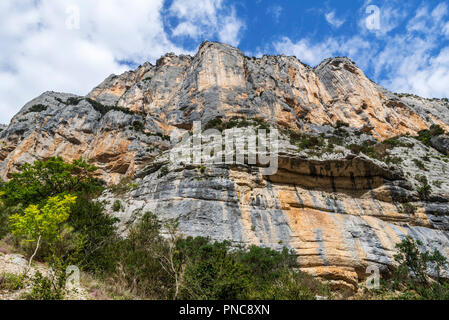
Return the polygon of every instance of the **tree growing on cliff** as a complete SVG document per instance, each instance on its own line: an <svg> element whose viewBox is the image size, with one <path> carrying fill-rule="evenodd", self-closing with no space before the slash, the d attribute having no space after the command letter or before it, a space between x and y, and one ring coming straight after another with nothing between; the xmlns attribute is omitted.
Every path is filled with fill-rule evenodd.
<svg viewBox="0 0 449 320"><path fill-rule="evenodd" d="M447 265L447 260L437 249L432 252L426 251L421 251L418 247L423 245L419 240L415 242L412 238L408 236L402 241L396 245L398 252L394 257L395 260L398 264L398 272L405 277L409 277L410 276L420 283L424 284L428 284L429 282L428 270L431 269L439 282L441 274L441 270Z"/></svg>

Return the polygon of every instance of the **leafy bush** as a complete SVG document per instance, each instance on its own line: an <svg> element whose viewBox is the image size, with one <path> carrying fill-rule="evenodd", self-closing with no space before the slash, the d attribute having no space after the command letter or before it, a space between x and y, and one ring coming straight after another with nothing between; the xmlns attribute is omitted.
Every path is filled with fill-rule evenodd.
<svg viewBox="0 0 449 320"><path fill-rule="evenodd" d="M113 204L112 209L115 212L119 212L123 208L122 204L120 200L115 200Z"/></svg>
<svg viewBox="0 0 449 320"><path fill-rule="evenodd" d="M52 243L59 237L62 223L63 223L68 219L70 212L70 206L76 201L76 196L67 195L63 197L59 196L49 198L44 206L40 207L37 205L30 205L24 210L24 214L15 214L10 217L10 227L14 235L18 237L23 237L27 241L36 242L34 253L30 256L27 272L33 259L40 247L42 241L47 241L48 243Z"/></svg>
<svg viewBox="0 0 449 320"><path fill-rule="evenodd" d="M144 124L142 122L138 121L134 121L132 124L132 129L135 131L139 132L143 132L144 130Z"/></svg>
<svg viewBox="0 0 449 320"><path fill-rule="evenodd" d="M36 112L36 113L45 111L49 108L48 107L42 104L35 104L37 105L33 105L30 109L27 110L26 114L28 113L32 113Z"/></svg>
<svg viewBox="0 0 449 320"><path fill-rule="evenodd" d="M3 195L4 197L4 192L0 191L0 240L1 239L8 233L9 229L9 224L8 226L9 220L9 215L10 215L7 209L2 200ZM0 190L1 190L2 183L0 181Z"/></svg>
<svg viewBox="0 0 449 320"><path fill-rule="evenodd" d="M390 299L413 300L445 300L449 299L449 282L439 277L442 269L447 266L447 260L438 250L428 251L423 249L423 244L419 241L414 241L411 237L407 237L396 245L397 253L393 256L397 265L389 279L381 279L381 288L371 291L375 298ZM433 278L429 277L433 274Z"/></svg>
<svg viewBox="0 0 449 320"><path fill-rule="evenodd" d="M328 295L329 291L323 284L302 272L294 271L297 266L296 257L285 248L281 253L270 249L253 246L248 250L240 249L232 249L229 242L213 243L204 238L186 238L178 243L179 251L186 256L182 260L186 261L183 277L180 297L184 299L309 299L315 299L317 294Z"/></svg>
<svg viewBox="0 0 449 320"><path fill-rule="evenodd" d="M34 276L32 280L32 290L28 293L22 297L26 300L63 300L65 296L66 292L65 286L66 284L66 278L65 273L61 272L62 271L57 272L57 275L49 276L44 276L38 271Z"/></svg>
<svg viewBox="0 0 449 320"><path fill-rule="evenodd" d="M167 166L163 166L160 170L159 175L158 173L158 178L161 178L165 176L169 173L169 170Z"/></svg>
<svg viewBox="0 0 449 320"><path fill-rule="evenodd" d="M420 141L425 145L427 146L431 146L431 139L435 136L441 135L444 134L444 130L438 125L432 125L429 130L422 130L418 132L418 136L414 138Z"/></svg>
<svg viewBox="0 0 449 320"><path fill-rule="evenodd" d="M415 242L411 237L407 237L400 243L396 245L398 252L394 257L398 265L394 275L394 283L395 287L404 286L408 289L414 289L421 297L426 299L445 298L449 297L449 286L442 284L442 279L440 278L441 270L448 264L446 259L437 249L432 252L421 250L417 247L423 245L419 240ZM428 270L432 270L436 277L437 282L432 282L429 277Z"/></svg>
<svg viewBox="0 0 449 320"><path fill-rule="evenodd" d="M87 196L81 196L72 207L72 212L67 223L73 228L73 233L78 234L78 239L81 239L80 248L81 253L78 258L74 263L86 271L92 272L96 274L105 274L114 270L116 263L116 253L114 247L117 240L116 230L117 231L116 225L118 219L112 217L105 212L103 203L89 200Z"/></svg>
<svg viewBox="0 0 449 320"><path fill-rule="evenodd" d="M114 283L123 285L136 295L153 299L172 299L175 291L175 282L170 272L164 266L168 245L165 239L161 236L160 232L162 225L155 215L150 213L146 213L138 224L130 228L128 239L119 240L115 245L116 251L118 255L117 268L113 275Z"/></svg>
<svg viewBox="0 0 449 320"><path fill-rule="evenodd" d="M256 127L256 129L264 129L268 131L270 130L270 126L265 120L258 118L249 119L238 117L232 117L231 119L224 121L220 118L216 118L211 120L207 123L203 129L205 131L209 129L215 129L222 132L229 129L236 128Z"/></svg>
<svg viewBox="0 0 449 320"><path fill-rule="evenodd" d="M127 114L131 115L135 115L137 113L125 108L114 106L106 106L92 99L88 98L89 99L86 99L93 108L103 116L107 113L111 111L118 111Z"/></svg>
<svg viewBox="0 0 449 320"><path fill-rule="evenodd" d="M348 123L340 120L339 119L336 123L335 127L338 128L347 127L351 126Z"/></svg>
<svg viewBox="0 0 449 320"><path fill-rule="evenodd" d="M431 193L432 189L430 185L429 184L425 184L418 188L418 190L417 190L419 194L422 199L428 199Z"/></svg>
<svg viewBox="0 0 449 320"><path fill-rule="evenodd" d="M416 213L417 208L413 205L410 203L405 203L401 206L403 206L404 213L408 214L412 214Z"/></svg>
<svg viewBox="0 0 449 320"><path fill-rule="evenodd" d="M66 104L69 105L75 105L75 106L79 104L83 99L81 98L71 97L67 99Z"/></svg>
<svg viewBox="0 0 449 320"><path fill-rule="evenodd" d="M413 161L418 168L422 170L426 170L426 168L424 164L421 160L417 159L413 159Z"/></svg>
<svg viewBox="0 0 449 320"><path fill-rule="evenodd" d="M193 300L229 300L243 298L250 285L250 273L247 266L237 260L235 254L229 252L230 247L230 243L227 242L211 244L208 239L200 238L189 238L181 241L178 245L187 262L183 277L181 292L181 298Z"/></svg>
<svg viewBox="0 0 449 320"><path fill-rule="evenodd" d="M294 270L297 266L296 257L287 250L278 252L265 248L251 247L247 250L232 248L229 242L212 243L209 239L199 237L195 238L190 237L185 239L178 236L176 231L177 221L169 221L163 224L153 213L146 213L140 222L131 228L127 239L117 239L113 249L117 256L117 268L110 276L114 286L127 289L141 298L160 299L199 299L204 300L227 299L315 299L316 294L329 295L327 287L309 275ZM165 237L161 235L163 230Z"/></svg>
<svg viewBox="0 0 449 320"><path fill-rule="evenodd" d="M411 148L415 145L412 143L407 143L401 142L399 139L404 136L397 136L383 141L382 143L385 144L389 145L394 148L395 147L402 147L407 148Z"/></svg>
<svg viewBox="0 0 449 320"><path fill-rule="evenodd" d="M25 286L24 280L25 278L23 274L4 273L0 273L0 290L12 291L16 291L24 288Z"/></svg>
<svg viewBox="0 0 449 320"><path fill-rule="evenodd" d="M83 160L76 160L70 164L65 162L59 158L51 158L46 161L37 161L32 164L24 164L20 169L20 173L15 173L10 181L5 183L2 187L3 194L2 199L5 205L9 207L20 205L26 207L32 204L41 204L49 198L62 194L72 194L77 195L83 193L89 193L93 194L98 193L102 190L102 182L93 177L93 173L97 168L88 164Z"/></svg>

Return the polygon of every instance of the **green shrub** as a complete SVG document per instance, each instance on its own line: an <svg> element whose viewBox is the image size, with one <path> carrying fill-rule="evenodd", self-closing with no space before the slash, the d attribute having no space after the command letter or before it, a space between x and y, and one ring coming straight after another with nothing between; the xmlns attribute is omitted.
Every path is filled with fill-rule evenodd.
<svg viewBox="0 0 449 320"><path fill-rule="evenodd" d="M232 299L315 299L316 294L329 295L329 289L317 280L310 276L294 270L297 266L296 256L287 250L280 252L254 246L246 250L232 247L230 242L212 242L205 238L180 238L176 233L177 224L174 220L163 224L154 214L146 213L140 221L130 229L128 239L117 239L113 251L118 255L117 267L110 277L115 286L127 289L141 298L160 299L198 299L203 300ZM162 229L167 236L161 235Z"/></svg>
<svg viewBox="0 0 449 320"><path fill-rule="evenodd" d="M37 113L45 111L49 108L48 107L42 104L35 104L37 105L33 105L30 109L29 108L25 114L32 113L36 112Z"/></svg>
<svg viewBox="0 0 449 320"><path fill-rule="evenodd" d="M79 104L83 99L81 98L71 97L67 99L66 104L69 105L75 105L75 106Z"/></svg>
<svg viewBox="0 0 449 320"><path fill-rule="evenodd" d="M418 188L418 190L417 190L419 194L422 199L428 199L431 193L432 189L430 185L429 184L425 184Z"/></svg>
<svg viewBox="0 0 449 320"><path fill-rule="evenodd" d="M410 203L405 203L401 206L403 206L404 213L408 214L412 214L416 213L417 209L415 206Z"/></svg>
<svg viewBox="0 0 449 320"><path fill-rule="evenodd" d="M63 300L65 296L66 292L65 288L66 282L66 278L65 273L61 272L57 272L57 275L51 276L44 276L38 271L34 276L32 280L32 290L28 293L22 297L26 300Z"/></svg>
<svg viewBox="0 0 449 320"><path fill-rule="evenodd" d="M167 166L163 166L160 170L158 177L159 178L161 178L165 176L169 173L169 170Z"/></svg>
<svg viewBox="0 0 449 320"><path fill-rule="evenodd" d="M165 239L161 236L160 232L162 224L154 214L147 213L142 217L141 221L130 229L128 238L116 242L116 253L118 256L118 261L116 270L113 275L114 282L122 284L126 287L133 293L139 296L154 299L172 299L175 291L175 281L170 271L166 268L165 259L168 258L167 252L169 251L168 244Z"/></svg>
<svg viewBox="0 0 449 320"><path fill-rule="evenodd" d="M92 176L97 168L88 164L83 160L76 160L71 163L67 163L59 158L51 158L46 161L37 161L32 164L24 164L20 169L20 173L14 173L10 181L3 184L2 189L3 194L2 199L5 205L9 207L20 205L26 207L31 204L41 204L47 200L47 198L62 194L73 194L77 195L83 193L98 194L102 189L102 182Z"/></svg>
<svg viewBox="0 0 449 320"><path fill-rule="evenodd" d="M109 187L110 191L115 195L117 196L121 196L129 192L138 188L140 184L134 183L132 182L132 178L130 177L125 177L117 184Z"/></svg>
<svg viewBox="0 0 449 320"><path fill-rule="evenodd" d="M237 260L234 254L229 252L230 247L230 243L227 242L211 244L207 239L201 238L189 238L181 241L178 245L188 261L184 272L181 291L181 298L192 300L233 300L245 297L245 293L250 284L250 274L247 266Z"/></svg>
<svg viewBox="0 0 449 320"><path fill-rule="evenodd" d="M0 273L0 290L12 291L16 291L24 288L25 286L24 280L25 278L23 274L4 273Z"/></svg>
<svg viewBox="0 0 449 320"><path fill-rule="evenodd" d="M111 111L118 111L126 114L133 115L137 114L137 113L130 110L129 109L115 106L106 106L92 99L88 98L89 99L86 99L93 108L103 116L107 113Z"/></svg>
<svg viewBox="0 0 449 320"><path fill-rule="evenodd" d="M83 196L78 199L76 203L72 208L72 213L68 221L69 225L73 228L73 232L79 235L78 239L81 239L81 256L74 263L86 271L92 272L96 274L105 274L114 270L117 262L115 249L114 247L117 240L116 230L117 231L116 225L118 219L112 217L105 212L103 203L89 200L87 196ZM77 246L72 244L72 248Z"/></svg>
<svg viewBox="0 0 449 320"><path fill-rule="evenodd" d="M394 274L397 278L412 282L412 285L427 285L429 281L428 269L433 269L433 271L436 275L438 281L441 281L440 274L441 276L441 271L447 264L446 258L437 250L435 250L431 253L428 251L421 250L417 247L423 245L418 239L416 242L410 237L406 237L404 240L396 245L398 252L394 257L395 261L399 264Z"/></svg>
<svg viewBox="0 0 449 320"><path fill-rule="evenodd" d="M389 299L412 300L445 300L449 299L449 282L439 277L442 269L447 266L447 259L437 250L429 251L421 249L423 244L419 241L414 241L411 237L407 237L396 245L397 253L393 256L397 265L388 279L381 279L381 288L370 292L375 294L374 298ZM434 280L429 277L429 270L434 276Z"/></svg>
<svg viewBox="0 0 449 320"><path fill-rule="evenodd" d="M232 117L231 119L224 121L220 118L216 118L211 120L204 126L203 130L205 131L209 129L214 129L218 130L222 132L222 131L234 128L256 127L256 129L264 129L268 131L270 130L270 126L264 119L256 118L252 119L248 119L240 117Z"/></svg>
<svg viewBox="0 0 449 320"><path fill-rule="evenodd" d="M144 124L142 122L138 121L134 121L132 124L132 129L137 132L143 132L144 130Z"/></svg>
<svg viewBox="0 0 449 320"><path fill-rule="evenodd" d="M422 170L426 170L426 168L423 162L418 159L413 159L413 161L418 168Z"/></svg>
<svg viewBox="0 0 449 320"><path fill-rule="evenodd" d="M1 191L2 189L3 184L0 180L0 240L4 238L8 232L9 230L9 216L15 211L10 209L5 206L2 199L4 195L3 191Z"/></svg>
<svg viewBox="0 0 449 320"><path fill-rule="evenodd" d="M122 204L120 200L115 200L113 204L112 209L114 212L118 212L122 210L123 207Z"/></svg>
<svg viewBox="0 0 449 320"><path fill-rule="evenodd" d="M444 134L444 130L438 125L432 125L429 130L422 130L418 132L418 136L414 138L420 141L425 145L427 146L431 146L431 139L435 136L441 135Z"/></svg>
<svg viewBox="0 0 449 320"><path fill-rule="evenodd" d="M346 122L340 120L339 119L336 123L335 127L338 128L349 127L350 125Z"/></svg>
<svg viewBox="0 0 449 320"><path fill-rule="evenodd" d="M253 246L247 250L241 249L232 249L229 242L213 243L204 238L187 238L178 243L179 251L183 253L186 264L182 282L181 298L186 299L290 299L315 299L317 294L328 295L329 291L326 286L310 276L294 270L297 265L296 257L285 248L281 253L270 249Z"/></svg>

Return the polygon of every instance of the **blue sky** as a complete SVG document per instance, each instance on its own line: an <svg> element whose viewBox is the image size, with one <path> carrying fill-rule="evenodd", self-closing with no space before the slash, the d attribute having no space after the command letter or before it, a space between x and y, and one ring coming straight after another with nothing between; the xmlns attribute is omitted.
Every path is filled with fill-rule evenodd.
<svg viewBox="0 0 449 320"><path fill-rule="evenodd" d="M166 52L194 54L202 40L215 40L237 46L247 55L280 54L293 55L313 67L329 56L349 56L373 80L395 92L408 92L427 97L449 97L449 1L398 1L394 0L314 1L252 0L248 1L216 0L0 0L0 111L0 123L6 123L27 101L48 90L86 94L111 73L120 73L147 61L153 62Z"/></svg>

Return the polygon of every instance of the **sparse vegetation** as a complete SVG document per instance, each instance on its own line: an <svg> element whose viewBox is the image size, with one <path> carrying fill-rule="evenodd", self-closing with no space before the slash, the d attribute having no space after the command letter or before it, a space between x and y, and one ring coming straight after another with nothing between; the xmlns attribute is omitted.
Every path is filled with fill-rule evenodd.
<svg viewBox="0 0 449 320"><path fill-rule="evenodd" d="M444 130L438 125L432 125L429 130L423 130L419 132L417 137L414 137L418 140L421 141L424 145L428 146L432 146L431 141L432 138L439 135L444 134Z"/></svg>
<svg viewBox="0 0 449 320"><path fill-rule="evenodd" d="M122 210L123 206L120 200L115 200L113 204L112 209L114 212L118 212Z"/></svg>
<svg viewBox="0 0 449 320"><path fill-rule="evenodd" d="M4 272L0 274L0 290L11 291L16 291L24 288L25 286L25 276L22 274L6 273Z"/></svg>
<svg viewBox="0 0 449 320"><path fill-rule="evenodd" d="M414 164L420 169L425 171L427 170L424 164L421 160L417 159L413 159Z"/></svg>
<svg viewBox="0 0 449 320"><path fill-rule="evenodd" d="M255 127L256 130L263 129L269 132L270 126L265 120L257 118L248 119L236 117L232 117L230 120L224 121L220 118L216 118L210 121L204 126L203 130L205 131L211 129L215 129L222 132L229 129L236 128L240 128Z"/></svg>
<svg viewBox="0 0 449 320"><path fill-rule="evenodd" d="M143 132L144 130L144 124L142 122L138 121L134 121L132 124L132 129L135 131L139 132Z"/></svg>
<svg viewBox="0 0 449 320"><path fill-rule="evenodd" d="M125 177L117 184L109 187L109 189L113 194L117 196L121 196L128 192L129 192L138 188L139 184L133 182L131 177Z"/></svg>
<svg viewBox="0 0 449 320"><path fill-rule="evenodd" d="M37 105L33 105L30 109L29 108L25 114L32 113L37 113L45 111L48 109L48 106L46 106L42 104L35 104Z"/></svg>
<svg viewBox="0 0 449 320"><path fill-rule="evenodd" d="M397 266L394 270L390 279L384 279L381 283L382 285L380 289L370 291L366 290L364 298L385 299L410 300L445 300L449 299L449 283L441 278L441 270L447 266L447 259L437 250L429 251L422 249L423 245L420 241L415 241L411 237L407 237L396 245L397 253L394 257ZM429 277L433 274L433 278Z"/></svg>
<svg viewBox="0 0 449 320"><path fill-rule="evenodd" d="M413 204L409 203L406 203L402 204L402 205L404 213L408 214L412 214L416 213L417 209Z"/></svg>
<svg viewBox="0 0 449 320"><path fill-rule="evenodd" d="M427 177L423 175L418 175L414 178L421 184L418 189L419 190L417 190L420 196L423 200L427 200L429 197L432 191L432 187L429 185Z"/></svg>
<svg viewBox="0 0 449 320"><path fill-rule="evenodd" d="M169 173L169 170L167 166L163 166L160 170L158 177L159 178L161 178L165 176Z"/></svg>

